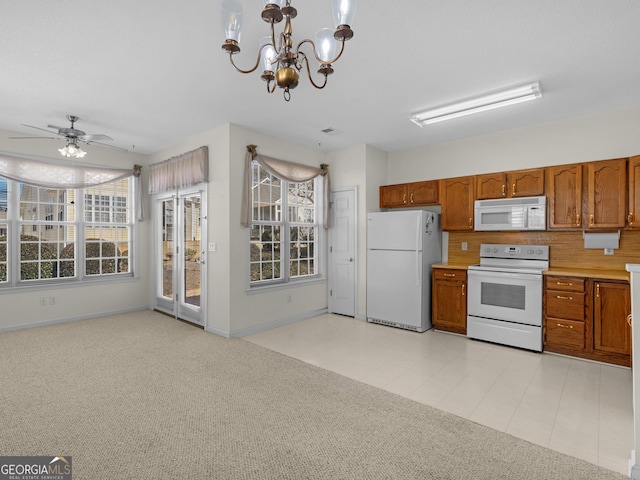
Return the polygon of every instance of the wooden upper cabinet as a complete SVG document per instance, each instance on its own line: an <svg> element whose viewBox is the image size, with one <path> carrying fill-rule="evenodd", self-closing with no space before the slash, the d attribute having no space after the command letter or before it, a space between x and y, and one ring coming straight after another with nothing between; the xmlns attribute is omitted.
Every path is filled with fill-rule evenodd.
<svg viewBox="0 0 640 480"><path fill-rule="evenodd" d="M485 199L492 199L506 197L507 195L507 173L495 173L493 174L484 174L476 176L476 188L477 194L476 198L480 200Z"/></svg>
<svg viewBox="0 0 640 480"><path fill-rule="evenodd" d="M587 164L588 177L587 214L586 225L587 229L610 228L624 228L626 221L626 212L627 200L626 196L627 178L627 158L623 159L607 160Z"/></svg>
<svg viewBox="0 0 640 480"><path fill-rule="evenodd" d="M510 188L510 195L513 197L518 197L537 196L544 195L545 191L545 168L540 168L536 169L533 169L508 172L508 188Z"/></svg>
<svg viewBox="0 0 640 480"><path fill-rule="evenodd" d="M474 227L473 221L474 215L475 185L475 177L472 176L442 179L440 185L441 193L442 215L441 219L443 231L472 231Z"/></svg>
<svg viewBox="0 0 640 480"><path fill-rule="evenodd" d="M582 164L567 165L547 167L547 189L549 216L549 223L548 228L560 228L564 229L571 228L582 228Z"/></svg>
<svg viewBox="0 0 640 480"><path fill-rule="evenodd" d="M432 181L425 181L383 186L380 187L380 208L392 208L431 205L439 203L439 181L434 180Z"/></svg>
<svg viewBox="0 0 640 480"><path fill-rule="evenodd" d="M628 169L628 190L629 202L627 219L629 228L635 229L640 227L640 156L636 156L629 158Z"/></svg>
<svg viewBox="0 0 640 480"><path fill-rule="evenodd" d="M544 195L545 189L545 168L532 169L515 171L503 173L485 174L476 176L476 181L477 199L491 199L509 197L520 197Z"/></svg>
<svg viewBox="0 0 640 480"><path fill-rule="evenodd" d="M409 204L426 205L435 204L439 203L439 181L434 180L432 181L426 181L410 183L409 186Z"/></svg>
<svg viewBox="0 0 640 480"><path fill-rule="evenodd" d="M380 186L379 199L380 197L380 208L385 208L402 207L406 206L407 198L408 184L398 184L396 185L392 185Z"/></svg>

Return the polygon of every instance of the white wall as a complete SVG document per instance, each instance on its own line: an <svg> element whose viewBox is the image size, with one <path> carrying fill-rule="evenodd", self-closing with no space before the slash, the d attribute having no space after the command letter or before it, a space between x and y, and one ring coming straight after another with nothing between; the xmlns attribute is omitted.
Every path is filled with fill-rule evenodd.
<svg viewBox="0 0 640 480"><path fill-rule="evenodd" d="M149 308L149 259L147 249L138 248L147 242L149 237L149 220L137 224L139 238L138 247L133 252L135 256L134 265L138 278L109 282L75 284L33 287L25 287L12 291L0 289L0 331L36 325L91 317L105 314ZM25 136L21 133L0 130L0 152L49 159L57 162L65 161L56 150L64 146L64 142L51 140L11 140L10 136ZM118 168L132 168L134 164L146 165L146 156L92 145L82 146L88 153L81 163ZM55 297L55 304L42 306L39 299L43 297Z"/></svg>
<svg viewBox="0 0 640 480"><path fill-rule="evenodd" d="M207 330L225 336L238 336L309 316L327 309L327 291L326 280L311 284L288 287L256 293L247 291L249 242L248 230L240 225L241 205L246 148L250 144L257 144L259 153L281 159L318 166L326 160L324 153L257 133L236 125L229 124L190 138L176 145L150 156L150 162L154 163L206 145L209 149L208 219L207 224L208 241L217 243L217 251L207 253L207 316L205 323ZM292 301L288 303L289 295Z"/></svg>
<svg viewBox="0 0 640 480"><path fill-rule="evenodd" d="M363 145L342 150L327 154L327 162L330 166L332 188L358 186L357 211L357 290L356 318L366 319L366 247L367 213L379 210L379 186L386 183L387 159L387 153L370 146Z"/></svg>
<svg viewBox="0 0 640 480"><path fill-rule="evenodd" d="M434 179L565 164L625 157L640 154L640 107L636 107L569 119L557 122L449 142L421 148L389 153L387 184Z"/></svg>

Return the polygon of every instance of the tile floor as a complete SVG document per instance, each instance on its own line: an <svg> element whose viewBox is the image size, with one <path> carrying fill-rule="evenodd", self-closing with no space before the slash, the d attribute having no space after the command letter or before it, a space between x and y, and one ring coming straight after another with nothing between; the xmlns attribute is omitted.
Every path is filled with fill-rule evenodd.
<svg viewBox="0 0 640 480"><path fill-rule="evenodd" d="M465 337L431 330L422 334L369 323L348 317L327 314L248 336L243 339L303 361L469 419L476 422L624 474L628 474L628 461L633 444L632 378L630 369L549 354L542 354L471 340Z"/></svg>

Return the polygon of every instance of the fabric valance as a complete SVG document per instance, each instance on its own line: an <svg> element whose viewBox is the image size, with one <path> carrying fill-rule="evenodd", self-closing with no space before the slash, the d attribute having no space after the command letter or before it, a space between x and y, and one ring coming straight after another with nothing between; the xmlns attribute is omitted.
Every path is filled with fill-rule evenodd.
<svg viewBox="0 0 640 480"><path fill-rule="evenodd" d="M142 197L141 166L135 164L133 169L116 169L72 163L60 163L0 153L0 176L9 179L38 187L64 189L87 188L117 181L133 175L135 179L137 196L136 200L136 216L139 221L144 220L144 214Z"/></svg>
<svg viewBox="0 0 640 480"><path fill-rule="evenodd" d="M204 146L197 149L149 166L149 193L151 194L188 187L194 185L208 181L208 147Z"/></svg>
<svg viewBox="0 0 640 480"><path fill-rule="evenodd" d="M263 155L257 154L255 145L248 145L245 160L245 175L243 189L243 194L241 220L241 225L248 228L251 224L252 198L251 199L252 177L252 173L251 164L254 160L260 163L263 168L271 174L291 182L302 182L310 180L318 176L323 176L323 224L324 228L329 228L330 224L329 196L330 188L328 168L328 164L322 164L319 168L277 159Z"/></svg>

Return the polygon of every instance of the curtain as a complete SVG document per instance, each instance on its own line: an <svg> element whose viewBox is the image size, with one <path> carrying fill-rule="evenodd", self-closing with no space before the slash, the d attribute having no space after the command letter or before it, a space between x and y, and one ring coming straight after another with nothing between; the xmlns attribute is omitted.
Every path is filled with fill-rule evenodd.
<svg viewBox="0 0 640 480"><path fill-rule="evenodd" d="M135 177L137 194L136 209L136 217L140 222L144 219L142 196L141 165L134 165L134 169L114 169L96 166L91 166L73 163L57 163L53 161L46 161L0 153L0 176L23 183L40 187L70 189L91 187L113 182L126 178L132 175Z"/></svg>
<svg viewBox="0 0 640 480"><path fill-rule="evenodd" d="M204 146L197 149L149 166L149 193L152 194L160 192L182 188L208 181L208 147Z"/></svg>
<svg viewBox="0 0 640 480"><path fill-rule="evenodd" d="M245 161L245 173L243 191L241 222L242 226L249 227L251 223L252 200L251 195L252 181L251 164L253 160L258 161L263 168L273 175L292 182L302 182L310 180L318 176L323 176L323 225L326 230L330 225L329 195L330 191L328 168L328 164L323 164L318 168L277 159L263 155L257 154L255 145L248 145Z"/></svg>

